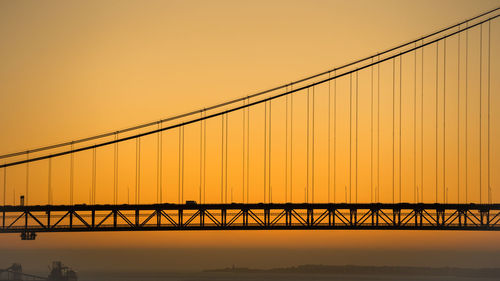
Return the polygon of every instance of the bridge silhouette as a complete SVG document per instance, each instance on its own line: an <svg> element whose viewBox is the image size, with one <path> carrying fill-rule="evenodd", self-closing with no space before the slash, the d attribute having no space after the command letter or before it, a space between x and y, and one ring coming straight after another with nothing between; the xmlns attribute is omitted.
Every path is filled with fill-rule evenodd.
<svg viewBox="0 0 500 281"><path fill-rule="evenodd" d="M500 204L495 203L492 176L499 168L492 156L492 147L500 142L494 138L495 123L491 113L500 108L493 100L491 83L499 48L494 46L499 34L491 31L500 14L498 8L464 21L359 60L281 86L209 107L149 123L90 137L0 156L3 173L3 204L0 208L0 233L20 233L22 239L32 240L41 232L130 231L162 230L323 229L500 230ZM46 178L34 180L35 171L45 170ZM16 188L19 177L24 178L23 191ZM129 185L134 185L132 205Z"/></svg>

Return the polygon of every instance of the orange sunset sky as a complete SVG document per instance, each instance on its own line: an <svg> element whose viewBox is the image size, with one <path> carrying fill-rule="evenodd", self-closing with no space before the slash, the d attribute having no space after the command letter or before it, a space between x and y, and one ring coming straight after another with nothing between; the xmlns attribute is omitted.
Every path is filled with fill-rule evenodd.
<svg viewBox="0 0 500 281"><path fill-rule="evenodd" d="M466 19L499 6L500 1L368 1L293 1L16 1L0 3L0 155L90 136L156 120L234 99L308 76L378 52ZM35 241L21 241L17 235L0 235L0 250L111 248L238 248L414 250L470 250L499 253L500 249L500 234L491 232L384 231L282 231L79 233L40 234ZM345 201L346 169L344 164L347 124L339 120L337 190L327 199L326 178L326 111L327 84L316 88L317 109L315 202ZM369 202L371 198L370 174L368 137L369 115L368 91L370 72L361 72L359 76L360 106L360 157L358 202ZM293 201L303 202L305 195L304 161L305 127L304 92L296 94L295 157L297 173ZM218 119L208 122L210 127L208 150L207 201L216 202L220 196L220 154L219 150L220 123ZM186 172L184 200L198 200L198 184L199 127L186 127ZM229 160L229 189L233 189L233 201L241 201L241 126L241 113L236 112L230 119L230 155L238 155ZM177 203L177 130L163 134L164 156L164 201ZM143 150L141 203L153 203L156 199L156 135L142 139ZM273 202L284 202L283 172L284 140L283 117L274 117L272 172ZM118 202L133 202L135 142L120 145L121 158ZM112 199L112 159L113 147L100 150L97 203L109 203ZM75 203L88 203L89 191L90 152L76 156ZM33 163L30 172L30 204L47 204L46 163ZM54 160L54 204L67 204L67 158ZM24 191L25 166L10 168L6 200L8 205ZM261 153L250 165L251 202L262 202ZM457 173L455 169L446 175L448 193L440 186L438 201L456 202L464 194L457 190ZM492 147L492 202L500 202L500 150ZM414 202L413 167L403 163L401 201ZM263 151L262 142L262 108L256 108L252 120L252 152ZM380 200L388 203L392 197L388 167L381 163ZM348 78L338 81L338 119L345 120L348 83ZM381 162L391 161L387 156L388 116L382 103ZM412 91L411 56L404 59L403 91ZM434 202L434 177L425 176L423 202ZM492 109L500 108L500 79L491 79ZM492 133L493 145L500 137L500 114L492 112ZM491 23L492 46L500 46L499 19ZM478 179L477 156L472 152L471 161L471 186ZM412 163L412 146L403 140L403 162ZM492 77L497 77L500 70L500 54L492 54ZM273 103L273 116L284 116L284 107L283 100ZM478 87L476 72L471 70L471 93ZM477 50L477 33L471 32L471 51ZM384 78L381 83L382 93L393 86ZM469 199L479 201L479 193L471 191ZM435 167L425 165L424 174L430 175ZM382 75L392 69L390 63L381 68ZM434 53L430 51L425 63L432 63ZM403 101L403 115L412 107ZM451 163L457 162L456 155L445 159ZM403 117L403 127L413 121ZM457 151L456 143L450 143L450 150ZM490 266L500 266L499 260L490 262ZM471 101L472 113L478 101ZM430 116L423 124L433 124ZM430 69L424 76L434 77ZM432 156L433 149L423 151ZM456 129L448 132L456 137ZM449 90L457 89L456 82Z"/></svg>

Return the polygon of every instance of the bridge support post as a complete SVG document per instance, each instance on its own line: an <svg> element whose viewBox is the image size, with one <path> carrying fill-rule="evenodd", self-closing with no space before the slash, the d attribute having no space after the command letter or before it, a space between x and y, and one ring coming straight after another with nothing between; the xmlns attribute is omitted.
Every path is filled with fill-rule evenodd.
<svg viewBox="0 0 500 281"><path fill-rule="evenodd" d="M184 210L180 209L178 211L178 224L179 228L182 228L183 226L183 211Z"/></svg>
<svg viewBox="0 0 500 281"><path fill-rule="evenodd" d="M157 209L156 211L157 227L158 228L162 227L161 226L161 209Z"/></svg>
<svg viewBox="0 0 500 281"><path fill-rule="evenodd" d="M356 226L357 224L357 209L350 209L350 222L351 226Z"/></svg>
<svg viewBox="0 0 500 281"><path fill-rule="evenodd" d="M372 226L378 226L378 224L379 210L377 209L373 209L372 208L371 213Z"/></svg>
<svg viewBox="0 0 500 281"><path fill-rule="evenodd" d="M221 210L221 223L222 227L226 227L227 225L227 209L223 208Z"/></svg>
<svg viewBox="0 0 500 281"><path fill-rule="evenodd" d="M438 226L444 226L444 221L445 223L444 218L444 209L436 209L436 216L437 214L436 221Z"/></svg>
<svg viewBox="0 0 500 281"><path fill-rule="evenodd" d="M241 216L243 220L243 223L242 221L243 226L248 226L248 215L247 217L248 211L246 209L242 209L241 212Z"/></svg>
<svg viewBox="0 0 500 281"><path fill-rule="evenodd" d="M205 211L204 209L200 209L200 227L204 227L205 223Z"/></svg>
<svg viewBox="0 0 500 281"><path fill-rule="evenodd" d="M73 223L73 212L75 211L71 210L69 212L69 225L70 229L72 229Z"/></svg>
<svg viewBox="0 0 500 281"><path fill-rule="evenodd" d="M264 211L264 226L269 227L270 225L270 210L269 208L265 208Z"/></svg>
<svg viewBox="0 0 500 281"><path fill-rule="evenodd" d="M92 210L91 213L91 218L92 228L95 228L95 210Z"/></svg>
<svg viewBox="0 0 500 281"><path fill-rule="evenodd" d="M400 213L401 215L401 209L393 209L393 225L396 226L400 226L401 222L401 218Z"/></svg>
<svg viewBox="0 0 500 281"><path fill-rule="evenodd" d="M113 227L116 228L117 228L117 211L115 208L113 211Z"/></svg>
<svg viewBox="0 0 500 281"><path fill-rule="evenodd" d="M138 229L140 222L140 216L139 209L136 209L135 212L135 225Z"/></svg>
<svg viewBox="0 0 500 281"><path fill-rule="evenodd" d="M309 208L308 210L307 208L307 225L310 227L314 225L314 210Z"/></svg>
<svg viewBox="0 0 500 281"><path fill-rule="evenodd" d="M25 218L25 228L27 231L28 227L28 211L26 211L24 212Z"/></svg>
<svg viewBox="0 0 500 281"><path fill-rule="evenodd" d="M489 210L483 210L485 209L481 210L480 211L480 222L482 227L489 227L489 222L490 224L489 217Z"/></svg>
<svg viewBox="0 0 500 281"><path fill-rule="evenodd" d="M423 215L423 211L421 208L419 211L419 224L421 228L423 225L423 218L424 220Z"/></svg>
<svg viewBox="0 0 500 281"><path fill-rule="evenodd" d="M307 226L308 226L312 225L310 223L310 209L307 209L306 212L306 222Z"/></svg>
<svg viewBox="0 0 500 281"><path fill-rule="evenodd" d="M329 209L328 212L328 219L329 219L328 223L329 227L333 227L334 225L334 213L335 211L331 209Z"/></svg>

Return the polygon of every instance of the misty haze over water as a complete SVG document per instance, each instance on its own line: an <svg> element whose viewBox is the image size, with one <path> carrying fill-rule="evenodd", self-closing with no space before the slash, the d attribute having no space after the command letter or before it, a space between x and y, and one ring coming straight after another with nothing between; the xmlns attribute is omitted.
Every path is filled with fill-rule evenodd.
<svg viewBox="0 0 500 281"><path fill-rule="evenodd" d="M500 264L500 253L496 251L474 251L462 249L446 250L399 250L353 249L320 249L236 248L231 249L217 248L190 248L125 249L95 248L93 249L3 249L0 255L0 264L5 268L15 262L23 264L23 272L47 277L47 266L53 261L61 261L76 271L80 281L170 281L179 280L188 281L219 280L224 281L241 280L246 281L265 280L344 280L348 281L369 280L464 280L500 280L500 274L469 277L460 274L435 276L418 274L405 270L406 266L426 268L464 268L474 270L481 270L481 268L493 268L499 272ZM351 270L350 274L313 269L303 273L298 270L289 270L291 266L306 265L353 265L382 268L388 265L401 268L399 274L371 273L357 274ZM244 267L261 270L245 270ZM230 269L234 265L236 270Z"/></svg>
<svg viewBox="0 0 500 281"><path fill-rule="evenodd" d="M324 273L283 273L261 272L176 272L178 273L140 272L83 272L78 280L83 281L175 281L213 280L230 281L236 280L249 281L259 280L263 281L308 280L319 281L328 280L351 281L374 280L392 280L411 281L415 280L432 281L440 281L457 280L461 281L478 280L500 280L500 277L491 276L487 277L479 277L475 276L471 277L455 276L429 276L413 274L358 274L354 273L346 274Z"/></svg>

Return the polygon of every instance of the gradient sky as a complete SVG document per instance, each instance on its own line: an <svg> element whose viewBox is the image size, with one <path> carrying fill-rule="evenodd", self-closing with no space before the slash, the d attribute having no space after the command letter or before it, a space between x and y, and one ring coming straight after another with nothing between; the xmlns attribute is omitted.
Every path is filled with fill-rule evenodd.
<svg viewBox="0 0 500 281"><path fill-rule="evenodd" d="M252 1L247 3L231 1L92 1L78 2L56 1L14 1L0 3L0 132L0 154L41 146L115 130L200 108L239 97L304 77L374 53L455 23L498 6L500 1L368 1ZM488 232L341 231L239 232L182 232L41 234L36 241L21 241L17 235L0 235L0 249L19 250L43 249L120 248L212 248L277 247L283 249L329 248L336 249L406 250L410 252L423 249L472 251L477 255L500 251L500 235ZM88 194L84 189L79 196L86 199ZM458 260L450 259L450 265L459 264ZM500 266L499 259L490 266Z"/></svg>

